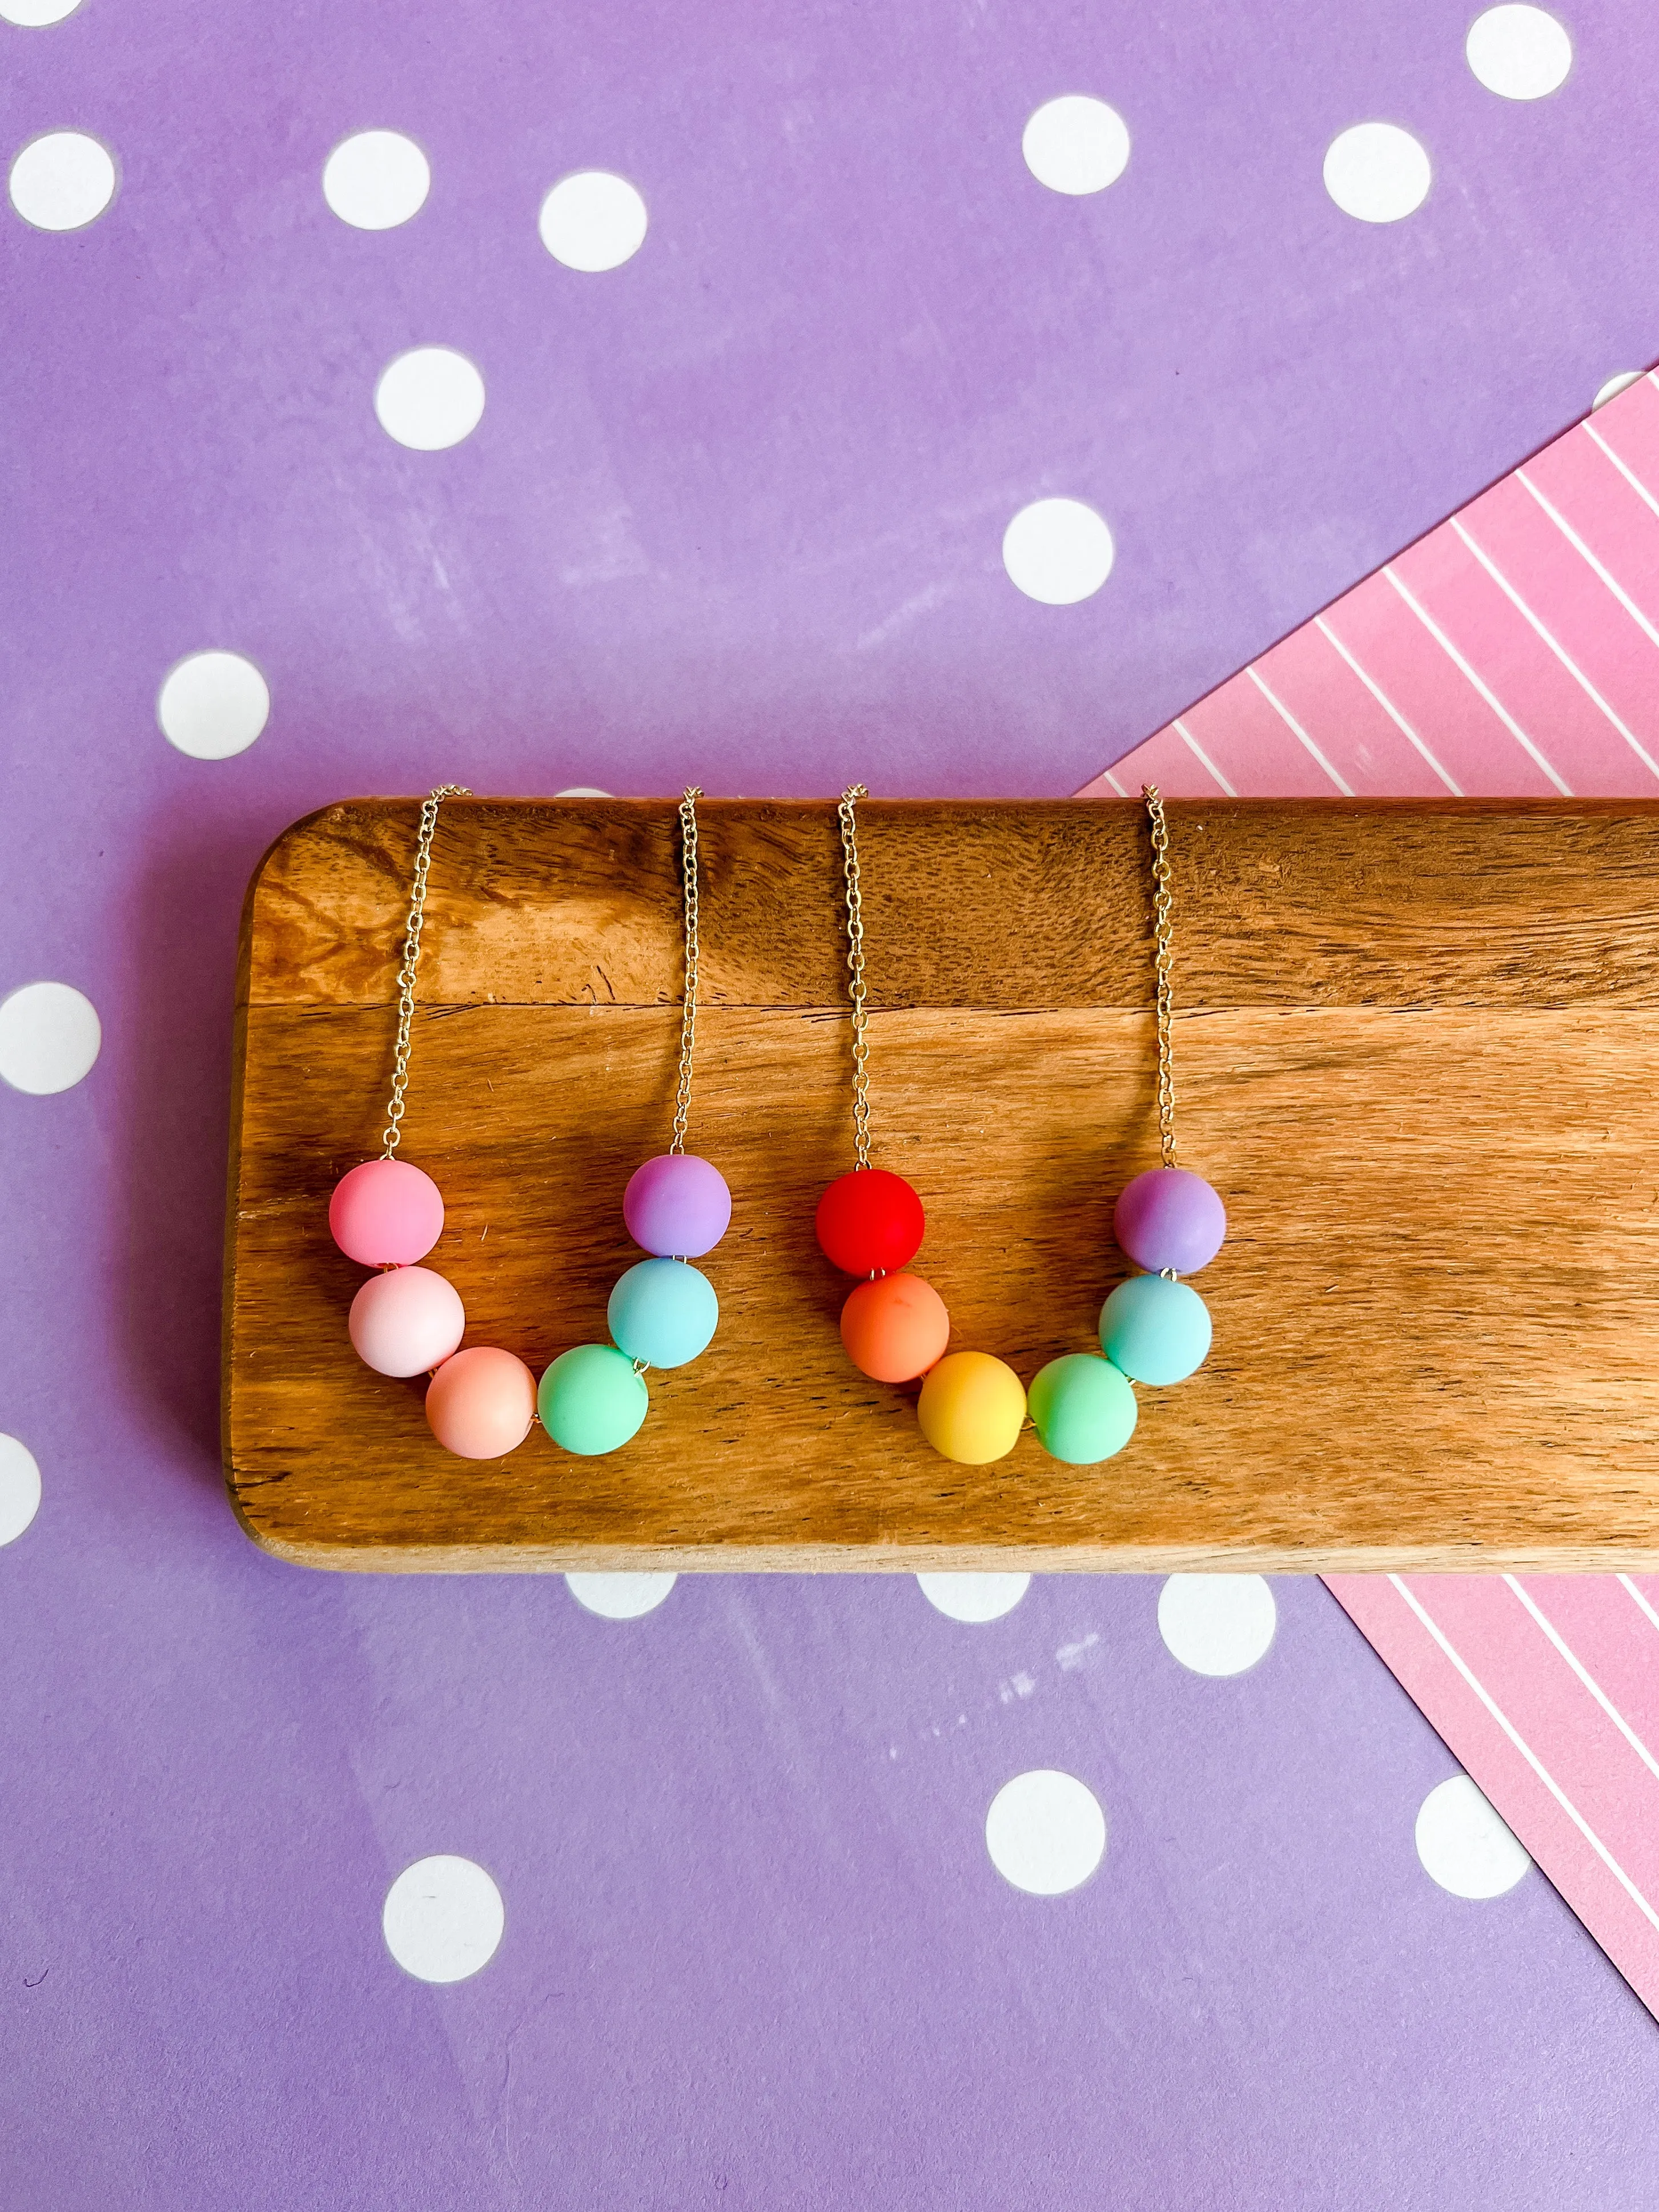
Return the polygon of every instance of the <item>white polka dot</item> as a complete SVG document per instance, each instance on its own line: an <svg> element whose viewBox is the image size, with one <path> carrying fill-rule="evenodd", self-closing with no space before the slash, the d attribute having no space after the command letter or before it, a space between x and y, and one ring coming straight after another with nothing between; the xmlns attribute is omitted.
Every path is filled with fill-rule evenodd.
<svg viewBox="0 0 1659 2212"><path fill-rule="evenodd" d="M1030 504L1015 515L1005 532L1002 546L1003 563L1011 580L1024 594L1047 605L1070 605L1097 592L1110 574L1115 553L1109 528L1099 514L1083 502L1067 498L1048 498Z"/></svg>
<svg viewBox="0 0 1659 2212"><path fill-rule="evenodd" d="M0 1432L0 1547L12 1542L29 1527L38 1510L42 1494L39 1466L29 1450L15 1437Z"/></svg>
<svg viewBox="0 0 1659 2212"><path fill-rule="evenodd" d="M379 420L390 436L409 448L428 452L446 449L465 440L477 427L484 410L485 394L482 376L471 360L447 347L416 348L395 358L382 374L374 393L374 408Z"/></svg>
<svg viewBox="0 0 1659 2212"><path fill-rule="evenodd" d="M383 1936L392 1957L410 1975L428 1983L452 1984L477 1972L495 1954L504 1929L504 1905L496 1883L483 1868L465 1857L439 1854L416 1862L398 1876L386 1894L382 1916Z"/></svg>
<svg viewBox="0 0 1659 2212"><path fill-rule="evenodd" d="M612 793L596 787L569 787L557 793L556 797L612 797Z"/></svg>
<svg viewBox="0 0 1659 2212"><path fill-rule="evenodd" d="M995 1869L1014 1887L1036 1895L1052 1896L1074 1890L1093 1874L1103 1856L1107 1838L1106 1819L1097 1800L1085 1784L1066 1772L1037 1769L1019 1775L1004 1785L992 1802L986 1820L986 1844Z"/></svg>
<svg viewBox="0 0 1659 2212"><path fill-rule="evenodd" d="M1553 93L1565 82L1572 64L1571 36L1559 21L1539 7L1525 4L1503 4L1490 9L1478 17L1467 34L1466 54L1469 67L1482 86L1495 94L1513 100L1532 100Z"/></svg>
<svg viewBox="0 0 1659 2212"><path fill-rule="evenodd" d="M200 760L218 760L240 754L258 738L266 726L271 702L264 676L251 660L234 652L215 649L196 653L177 664L164 680L157 697L157 720L163 733L179 751Z"/></svg>
<svg viewBox="0 0 1659 2212"><path fill-rule="evenodd" d="M938 1612L958 1622L986 1623L1006 1615L1018 1605L1025 1594L1031 1579L1030 1573L989 1572L986 1573L918 1573L916 1579L925 1597Z"/></svg>
<svg viewBox="0 0 1659 2212"><path fill-rule="evenodd" d="M1641 380L1644 372L1634 370L1619 374L1611 378L1599 388L1591 404L1591 411L1595 411L1627 388Z"/></svg>
<svg viewBox="0 0 1659 2212"><path fill-rule="evenodd" d="M79 131L55 131L39 137L22 148L13 162L9 179L9 197L16 213L34 228L49 232L66 232L88 225L106 210L115 194L117 178L113 157L97 139Z"/></svg>
<svg viewBox="0 0 1659 2212"><path fill-rule="evenodd" d="M665 1600L678 1577L672 1572L604 1573L568 1573L564 1578L573 1596L587 1611L602 1618L632 1620L654 1609Z"/></svg>
<svg viewBox="0 0 1659 2212"><path fill-rule="evenodd" d="M1338 207L1352 217L1372 223L1394 222L1416 211L1429 193L1431 174L1428 155L1417 139L1399 126L1384 122L1366 122L1346 129L1333 141L1324 158L1324 186Z"/></svg>
<svg viewBox="0 0 1659 2212"><path fill-rule="evenodd" d="M82 1081L97 1060L101 1043L101 1026L94 1006L78 989L58 981L38 981L14 991L0 1003L0 1079L20 1091L43 1097L64 1091Z"/></svg>
<svg viewBox="0 0 1659 2212"><path fill-rule="evenodd" d="M407 222L423 205L430 187L430 169L423 151L411 138L390 130L372 130L353 135L334 148L322 172L322 188L327 205L344 222L364 230L382 231Z"/></svg>
<svg viewBox="0 0 1659 2212"><path fill-rule="evenodd" d="M1158 1631L1168 1650L1182 1666L1200 1674L1218 1677L1240 1674L1255 1665L1270 1648L1276 1629L1276 1606L1270 1586L1261 1575L1182 1573L1168 1577L1160 1593L1158 1609Z"/></svg>
<svg viewBox="0 0 1659 2212"><path fill-rule="evenodd" d="M50 26L64 20L82 4L82 0L0 0L0 19L21 27L36 27Z"/></svg>
<svg viewBox="0 0 1659 2212"><path fill-rule="evenodd" d="M1122 174L1130 155L1130 135L1120 115L1105 102L1086 95L1073 94L1054 99L1037 109L1027 122L1022 138L1022 152L1029 169L1038 181L1056 192L1073 196L1089 195L1107 188Z"/></svg>
<svg viewBox="0 0 1659 2212"><path fill-rule="evenodd" d="M1470 1899L1489 1899L1512 1889L1531 1866L1530 1857L1478 1787L1466 1774L1456 1774L1440 1784L1425 1798L1415 1823L1415 1844L1422 1866L1437 1884L1454 1895Z"/></svg>
<svg viewBox="0 0 1659 2212"><path fill-rule="evenodd" d="M542 241L551 256L572 270L598 273L613 269L632 258L644 240L648 220L645 202L636 188L624 179L605 172L588 171L565 177L549 191L540 210L539 228Z"/></svg>

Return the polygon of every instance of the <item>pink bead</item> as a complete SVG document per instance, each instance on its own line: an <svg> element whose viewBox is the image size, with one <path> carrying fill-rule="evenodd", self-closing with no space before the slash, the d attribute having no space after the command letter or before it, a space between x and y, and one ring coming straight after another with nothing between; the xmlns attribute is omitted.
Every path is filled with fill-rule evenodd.
<svg viewBox="0 0 1659 2212"><path fill-rule="evenodd" d="M349 1257L368 1267L407 1266L422 1258L437 1243L444 1224L444 1206L438 1187L422 1170L406 1162L380 1158L362 1163L348 1172L336 1187L330 1201L330 1229L338 1247Z"/></svg>
<svg viewBox="0 0 1659 2212"><path fill-rule="evenodd" d="M653 1255L693 1259L707 1254L720 1242L730 1223L732 1204L729 1188L717 1169L699 1156L668 1154L648 1159L632 1175L623 1196L623 1220L633 1240Z"/></svg>
<svg viewBox="0 0 1659 2212"><path fill-rule="evenodd" d="M439 1368L426 1392L426 1413L434 1436L446 1450L467 1460L496 1459L514 1450L527 1435L536 1408L536 1384L529 1369L517 1357L500 1348L476 1346L457 1352Z"/></svg>
<svg viewBox="0 0 1659 2212"><path fill-rule="evenodd" d="M351 1305L349 1326L351 1340L361 1358L374 1371L389 1376L407 1377L434 1369L455 1352L465 1330L465 1311L459 1294L443 1276L421 1267L410 1265L373 1276L361 1286Z"/></svg>

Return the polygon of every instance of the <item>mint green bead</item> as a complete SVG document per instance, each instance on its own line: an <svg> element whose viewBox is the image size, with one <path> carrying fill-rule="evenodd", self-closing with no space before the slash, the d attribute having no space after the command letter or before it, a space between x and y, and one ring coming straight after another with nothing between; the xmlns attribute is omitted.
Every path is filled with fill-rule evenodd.
<svg viewBox="0 0 1659 2212"><path fill-rule="evenodd" d="M1157 1387L1184 1381L1203 1364L1212 1345L1212 1323L1203 1299L1187 1284L1155 1274L1141 1274L1120 1284L1106 1298L1100 1318L1100 1340L1107 1358L1135 1381Z"/></svg>
<svg viewBox="0 0 1659 2212"><path fill-rule="evenodd" d="M701 1271L682 1259L657 1255L636 1264L622 1275L610 1296L607 1319L614 1342L631 1360L637 1359L647 1366L665 1370L678 1368L699 1356L712 1340L719 1319L718 1298L712 1284Z"/></svg>
<svg viewBox="0 0 1659 2212"><path fill-rule="evenodd" d="M1065 1355L1047 1364L1033 1379L1027 1402L1041 1444L1051 1457L1071 1465L1095 1465L1115 1455L1126 1444L1135 1429L1139 1412L1133 1389L1122 1371L1096 1354Z"/></svg>
<svg viewBox="0 0 1659 2212"><path fill-rule="evenodd" d="M578 1455L602 1455L622 1447L638 1432L649 1406L646 1384L624 1353L609 1345L587 1344L567 1351L554 1360L541 1376L537 1407L544 1426L555 1443Z"/></svg>

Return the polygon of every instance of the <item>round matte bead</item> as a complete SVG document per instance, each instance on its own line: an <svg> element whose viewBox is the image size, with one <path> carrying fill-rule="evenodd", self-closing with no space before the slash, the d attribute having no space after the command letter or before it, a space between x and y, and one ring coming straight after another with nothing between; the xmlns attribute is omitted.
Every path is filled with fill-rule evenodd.
<svg viewBox="0 0 1659 2212"><path fill-rule="evenodd" d="M931 1370L923 1382L917 1410L923 1436L945 1458L965 1464L984 1464L1004 1457L1016 1443L1026 1410L1025 1393L1016 1373L1001 1360L982 1352L966 1351L946 1355Z"/></svg>
<svg viewBox="0 0 1659 2212"><path fill-rule="evenodd" d="M920 1249L925 1231L925 1216L920 1196L908 1181L890 1170L861 1168L842 1176L823 1192L816 1212L816 1232L821 1249L836 1267L858 1276L889 1273L903 1268Z"/></svg>
<svg viewBox="0 0 1659 2212"><path fill-rule="evenodd" d="M620 1277L609 1298L607 1320L615 1343L629 1358L660 1370L677 1368L700 1356L713 1339L720 1316L716 1292L706 1276L682 1259L657 1256L637 1264Z"/></svg>
<svg viewBox="0 0 1659 2212"><path fill-rule="evenodd" d="M949 1338L950 1321L944 1302L932 1285L908 1272L899 1272L855 1285L844 1304L840 1322L842 1343L854 1364L866 1376L884 1382L905 1382L923 1374L944 1355Z"/></svg>
<svg viewBox="0 0 1659 2212"><path fill-rule="evenodd" d="M717 1169L700 1157L685 1154L657 1155L636 1169L625 1188L623 1211L628 1231L636 1243L653 1255L696 1258L714 1249L729 1224L732 1204L728 1187Z"/></svg>
<svg viewBox="0 0 1659 2212"><path fill-rule="evenodd" d="M1068 1464L1095 1465L1115 1455L1127 1443L1136 1426L1138 1410L1133 1391L1125 1374L1106 1359L1092 1354L1069 1354L1048 1362L1034 1378L1030 1393L1030 1409L1040 1443L1051 1457Z"/></svg>
<svg viewBox="0 0 1659 2212"><path fill-rule="evenodd" d="M1226 1218L1222 1199L1211 1184L1197 1175L1176 1168L1159 1168L1136 1176L1120 1194L1115 1208L1114 1228L1118 1244L1138 1265L1154 1273L1169 1267L1182 1275L1199 1272L1214 1258L1225 1238Z"/></svg>
<svg viewBox="0 0 1659 2212"><path fill-rule="evenodd" d="M439 1368L427 1390L425 1404L428 1420L439 1443L449 1452L466 1459L484 1460L504 1456L525 1440L536 1410L535 1381L528 1367L513 1354L497 1347L474 1346L457 1352Z"/></svg>
<svg viewBox="0 0 1659 2212"><path fill-rule="evenodd" d="M422 1259L437 1243L444 1224L444 1205L436 1184L421 1170L402 1160L380 1158L362 1163L342 1177L331 1194L329 1213L331 1232L342 1251L361 1264L372 1267L405 1266Z"/></svg>
<svg viewBox="0 0 1659 2212"><path fill-rule="evenodd" d="M1119 1285L1106 1298L1100 1318L1100 1340L1106 1358L1126 1375L1143 1383L1162 1386L1184 1381L1203 1364L1211 1346L1212 1325L1202 1298L1188 1285L1153 1274L1142 1274Z"/></svg>
<svg viewBox="0 0 1659 2212"><path fill-rule="evenodd" d="M638 1432L649 1407L647 1386L623 1352L610 1345L586 1344L565 1352L552 1362L541 1378L538 1401L544 1426L556 1444L577 1455L600 1456L623 1446Z"/></svg>
<svg viewBox="0 0 1659 2212"><path fill-rule="evenodd" d="M389 1376L407 1377L435 1369L455 1352L464 1333L465 1312L459 1295L445 1277L419 1266L408 1266L371 1276L359 1289L350 1308L349 1327L351 1340L361 1358L374 1371Z"/></svg>

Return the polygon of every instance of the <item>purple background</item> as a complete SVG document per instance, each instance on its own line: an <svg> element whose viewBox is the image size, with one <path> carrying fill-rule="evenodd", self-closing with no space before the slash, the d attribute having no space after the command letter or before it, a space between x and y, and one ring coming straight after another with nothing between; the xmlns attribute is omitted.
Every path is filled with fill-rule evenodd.
<svg viewBox="0 0 1659 2212"><path fill-rule="evenodd" d="M1493 99L1463 64L1465 15L1420 0L1279 9L738 7L223 5L92 0L59 27L0 30L1 155L49 128L91 130L118 155L120 195L84 233L37 234L0 204L5 296L0 993L45 975L87 990L106 1025L94 1073L57 1098L0 1091L0 1422L40 1460L46 1503L0 1568L0 2178L16 2203L55 2208L781 2204L1226 2206L1628 2203L1659 2147L1653 2025L1538 1876L1486 1905L1448 1897L1418 1867L1412 1822L1449 1759L1319 1585L1285 1582L1269 1657L1235 1681L1185 1674L1158 1639L1155 1583L1049 1580L987 1627L934 1614L911 1581L694 1582L635 1623L591 1619L558 1583L348 1581L276 1566L240 1538L219 1492L215 1437L218 1244L236 909L254 859L287 819L332 797L459 778L481 789L829 791L854 772L884 792L1066 792L1581 412L1603 379L1654 355L1657 22L1638 0L1571 10L1575 75L1535 106ZM477 1857L502 1886L507 1937L475 1980L432 1990L392 1964L378 1923L391 1876L434 1850ZM1025 1898L991 1870L982 1819L1002 1781L1047 1764L1087 1779L1112 1825L1103 1870L1072 1898ZM155 727L156 687L180 655L212 646L249 653L271 683L270 726L243 757L187 760ZM998 550L1013 511L1050 493L1098 506L1118 542L1112 579L1080 607L1039 607L1011 588ZM413 343L453 344L483 369L489 404L473 438L437 455L394 446L370 407L380 369ZM362 234L327 212L318 173L337 138L373 125L409 131L432 158L432 198L403 229ZM546 187L585 165L630 175L652 209L644 249L601 278L559 268L535 232ZM1338 214L1319 181L1328 138L1372 116L1413 127L1437 172L1419 215L1376 229ZM1031 108L1072 89L1111 100L1134 137L1124 179L1084 201L1044 191L1019 160Z"/></svg>

